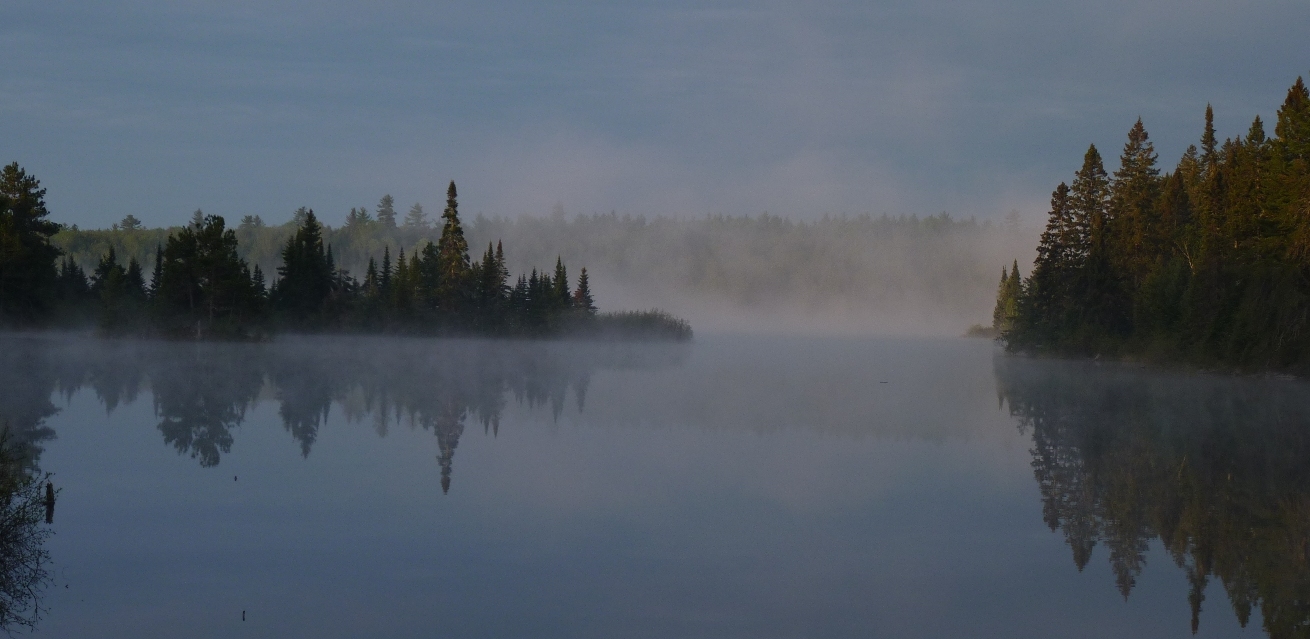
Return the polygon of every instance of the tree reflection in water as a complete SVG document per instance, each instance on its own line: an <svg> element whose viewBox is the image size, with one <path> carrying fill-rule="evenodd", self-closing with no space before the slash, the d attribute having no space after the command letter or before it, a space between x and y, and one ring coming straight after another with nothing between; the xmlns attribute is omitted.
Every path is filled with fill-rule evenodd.
<svg viewBox="0 0 1310 639"><path fill-rule="evenodd" d="M1053 531L1062 530L1079 571L1089 562L1096 544L1105 544L1120 593L1127 598L1143 569L1148 542L1156 537L1191 582L1192 630L1196 632L1207 586L1213 578L1221 583L1243 627L1257 607L1270 637L1305 636L1310 628L1310 404L1310 386L1296 381L1156 373L1090 363L998 357L995 366L999 398L1033 438L1033 467L1042 497L1044 519Z"/></svg>
<svg viewBox="0 0 1310 639"><path fill-rule="evenodd" d="M334 403L342 408L349 422L370 421L383 437L391 424L402 420L435 434L443 492L450 489L456 448L470 416L493 436L498 434L501 415L510 396L530 407L547 406L558 419L571 389L581 411L589 378L599 368L639 368L666 365L685 357L686 345L361 338L334 337L289 339L270 344L177 343L5 337L0 338L0 374L15 378L0 388L0 418L17 425L15 441L37 458L41 443L55 437L43 421L57 411L50 399L57 390L67 397L84 387L92 388L108 412L135 400L142 389L149 387L164 442L208 468L218 465L234 444L234 432L261 397L273 397L284 427L297 443L302 456L308 457Z"/></svg>

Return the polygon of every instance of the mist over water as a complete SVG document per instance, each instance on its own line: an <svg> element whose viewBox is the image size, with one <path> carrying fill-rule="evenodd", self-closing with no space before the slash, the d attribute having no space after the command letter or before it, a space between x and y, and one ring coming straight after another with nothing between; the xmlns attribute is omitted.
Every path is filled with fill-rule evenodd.
<svg viewBox="0 0 1310 639"><path fill-rule="evenodd" d="M502 243L510 273L551 272L561 259L573 279L585 267L601 311L660 308L688 320L696 331L784 334L958 336L973 324L989 324L1002 267L1017 262L1026 270L1033 260L1038 229L1020 226L1017 217L998 223L940 214L926 217L854 215L810 219L766 214L747 217L712 216L699 218L608 214L571 216L559 208L552 216L496 217L474 216L464 225L471 251L477 256L490 244ZM438 237L440 228L417 225L386 228L374 221L361 222L354 208L350 214L319 211L329 228L324 232L337 264L356 277L364 277L370 257L380 264L386 251L396 260L401 250L411 256ZM85 269L93 269L112 246L121 261L134 257L143 265L153 264L156 246L166 236L166 229L62 231L52 241ZM293 226L257 226L229 220L236 229L241 257L271 275L282 265L281 253Z"/></svg>
<svg viewBox="0 0 1310 639"><path fill-rule="evenodd" d="M701 335L692 345L306 337L261 344L195 344L11 336L0 339L4 417L62 491L49 542L52 581L42 595L44 636L429 636L434 630L472 636L1015 636L1188 636L1195 618L1199 636L1258 635L1305 622L1294 602L1305 583L1305 387L1301 382L1210 377L1007 357L982 340Z"/></svg>

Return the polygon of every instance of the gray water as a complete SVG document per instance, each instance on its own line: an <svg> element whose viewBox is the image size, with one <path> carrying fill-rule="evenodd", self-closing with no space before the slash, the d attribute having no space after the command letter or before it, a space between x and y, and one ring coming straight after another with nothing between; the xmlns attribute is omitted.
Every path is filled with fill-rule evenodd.
<svg viewBox="0 0 1310 639"><path fill-rule="evenodd" d="M0 414L58 488L39 637L1188 637L1230 637L1305 632L1310 511L1310 394L1301 382L1220 377L1005 357L988 341L709 336L687 346L364 339L305 339L266 344L164 344L13 336L0 339Z"/></svg>

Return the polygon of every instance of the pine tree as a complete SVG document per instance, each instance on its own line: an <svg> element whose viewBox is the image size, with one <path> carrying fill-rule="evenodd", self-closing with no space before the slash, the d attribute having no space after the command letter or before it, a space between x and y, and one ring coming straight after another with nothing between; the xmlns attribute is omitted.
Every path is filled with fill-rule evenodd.
<svg viewBox="0 0 1310 639"><path fill-rule="evenodd" d="M170 236L164 248L154 306L161 330L178 335L193 335L198 338L215 334L242 334L250 330L255 306L254 288L246 262L238 257L236 232L226 228L222 216L203 216L199 225L193 224ZM286 305L304 292L298 285L303 261L295 239L304 235L298 232L284 252L284 259L289 258L291 279L284 278L277 290ZM316 224L311 215L308 220Z"/></svg>
<svg viewBox="0 0 1310 639"><path fill-rule="evenodd" d="M44 202L45 191L35 177L28 174L15 162L0 169L0 324L8 323L26 325L42 321L50 312L54 287L57 275L55 263L61 252L48 241L60 229L59 225L45 219L49 213Z"/></svg>
<svg viewBox="0 0 1310 639"><path fill-rule="evenodd" d="M382 225L384 229L396 229L396 216L394 208L394 200L391 195L387 194L382 197L376 209L376 219Z"/></svg>
<svg viewBox="0 0 1310 639"><path fill-rule="evenodd" d="M429 226L426 214L421 204L416 202L410 209L405 218L404 223L405 228L413 230L426 230Z"/></svg>

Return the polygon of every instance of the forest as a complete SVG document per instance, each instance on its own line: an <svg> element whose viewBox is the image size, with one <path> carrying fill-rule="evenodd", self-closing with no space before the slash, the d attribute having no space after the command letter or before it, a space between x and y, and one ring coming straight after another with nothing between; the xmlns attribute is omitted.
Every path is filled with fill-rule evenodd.
<svg viewBox="0 0 1310 639"><path fill-rule="evenodd" d="M1310 93L1298 77L1278 111L1272 137L1258 115L1244 136L1217 141L1213 110L1207 106L1200 146L1189 146L1172 172L1161 172L1153 146L1140 119L1131 127L1116 170L1108 175L1097 147L1090 146L1071 182L1058 185L1051 197L1051 208L1031 273L1023 278L1016 262L1003 271L994 312L994 326L1010 351L1066 355L1123 357L1226 368L1305 371L1310 358Z"/></svg>
<svg viewBox="0 0 1310 639"><path fill-rule="evenodd" d="M567 212L561 204L541 214L467 216L463 229L470 246L482 247L504 241L506 268L527 274L535 267L552 267L557 261L588 266L592 293L614 307L665 309L705 329L904 332L956 335L967 325L984 321L994 304L995 263L1033 254L1032 238L1015 215L998 221L938 213L930 216L871 214L814 216L810 213L689 216ZM333 248L336 265L357 274L366 272L369 257L379 259L388 248L394 258L402 248L408 256L439 240L443 225L431 223L421 203L400 207L393 196L383 195L375 204L319 215L324 241ZM62 228L50 241L89 272L111 247L124 263L132 256L149 265L156 246L177 229L147 228L130 213L110 229ZM266 273L276 273L282 248L308 209L304 209L285 223L274 223L277 212L241 215L235 228L239 257Z"/></svg>
<svg viewBox="0 0 1310 639"><path fill-rule="evenodd" d="M586 268L572 281L563 260L557 256L553 270L533 270L512 281L501 242L489 243L479 259L472 259L460 217L455 183L450 183L439 237L406 250L383 244L379 255L369 255L358 278L340 264L323 226L310 209L298 210L289 233L280 242L277 265L271 273L241 256L239 229L228 228L223 217L196 212L188 226L144 234L155 243L148 257L140 256L142 244L122 256L113 243L97 258L89 276L75 256L50 241L64 228L49 220L40 183L14 162L0 171L0 322L9 327L77 329L93 326L109 335L150 335L177 338L262 339L278 331L313 332L377 332L443 335L617 337L686 340L692 336L689 323L658 310L598 313ZM135 217L128 216L123 224L136 231ZM258 224L247 218L244 227Z"/></svg>

